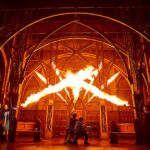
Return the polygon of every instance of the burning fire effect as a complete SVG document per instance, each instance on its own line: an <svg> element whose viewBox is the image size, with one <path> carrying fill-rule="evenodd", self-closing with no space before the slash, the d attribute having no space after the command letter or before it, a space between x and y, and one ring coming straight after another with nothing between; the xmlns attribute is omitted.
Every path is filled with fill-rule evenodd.
<svg viewBox="0 0 150 150"><path fill-rule="evenodd" d="M93 95L91 98L95 96L101 99L104 99L115 104L120 105L124 105L128 106L128 102L121 99L115 96L110 95L102 91L96 87L97 86L92 85L95 77L97 76L98 72L101 67L99 67L99 69L94 69L94 67L92 66L88 66L88 67L79 71L75 73L70 72L72 71L67 71L67 72L64 79L63 79L59 76L61 78L59 83L58 83L54 85L50 85L46 88L42 90L43 91L30 95L32 96L27 97L26 101L22 104L20 105L24 107L25 107L32 103L39 101L40 99L41 98L45 96L50 94L55 93L65 102L67 101L57 92L63 91L61 90L66 89L65 91L67 91L67 88L70 88L74 97L74 105L79 98L80 92L82 89L86 90L86 94L87 92L91 92ZM118 73L116 74L108 80L107 84L109 84L120 74ZM41 74L37 73L36 73L40 79L44 82L46 82L46 78L44 81L43 78L44 78ZM57 72L60 76L60 73L58 69L57 68ZM89 98L88 102L91 101ZM56 65L55 68L56 70Z"/></svg>
<svg viewBox="0 0 150 150"><path fill-rule="evenodd" d="M47 80L39 73L36 71L35 72L40 79L46 84L47 84Z"/></svg>

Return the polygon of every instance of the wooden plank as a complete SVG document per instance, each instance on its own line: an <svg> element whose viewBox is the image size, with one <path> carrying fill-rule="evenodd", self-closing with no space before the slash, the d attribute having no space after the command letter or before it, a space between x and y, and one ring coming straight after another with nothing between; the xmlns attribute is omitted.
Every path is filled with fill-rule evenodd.
<svg viewBox="0 0 150 150"><path fill-rule="evenodd" d="M118 128L119 128L119 132L127 132L129 133L132 132L130 133L135 132L134 128L134 124L128 123L120 123L122 124L117 124Z"/></svg>
<svg viewBox="0 0 150 150"><path fill-rule="evenodd" d="M34 132L34 127L35 123L33 122L19 122L17 123L17 127L16 131L19 132Z"/></svg>

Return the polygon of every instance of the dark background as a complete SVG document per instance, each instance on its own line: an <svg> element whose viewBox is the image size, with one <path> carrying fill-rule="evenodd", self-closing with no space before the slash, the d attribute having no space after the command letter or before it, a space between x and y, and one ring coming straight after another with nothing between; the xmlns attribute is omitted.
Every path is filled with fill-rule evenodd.
<svg viewBox="0 0 150 150"><path fill-rule="evenodd" d="M102 7L121 6L137 6L150 5L150 0L0 0L0 9L9 8L11 9L15 8L40 8L47 7L45 8L54 7Z"/></svg>

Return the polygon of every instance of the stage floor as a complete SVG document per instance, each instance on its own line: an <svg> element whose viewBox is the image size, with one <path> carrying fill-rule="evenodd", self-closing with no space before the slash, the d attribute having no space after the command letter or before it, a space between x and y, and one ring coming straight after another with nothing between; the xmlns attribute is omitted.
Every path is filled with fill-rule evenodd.
<svg viewBox="0 0 150 150"><path fill-rule="evenodd" d="M150 145L148 146L139 146L135 145L135 141L130 139L128 140L121 140L120 139L119 144L113 144L109 143L109 140L102 140L98 138L90 138L89 141L90 145L84 145L84 140L79 138L78 145L72 145L68 144L66 145L64 144L64 140L65 139L61 138L41 139L41 142L33 142L33 139L30 137L23 138L21 137L17 137L15 143L11 143L3 142L0 143L0 150L51 150L49 149L58 150L148 150L150 149Z"/></svg>

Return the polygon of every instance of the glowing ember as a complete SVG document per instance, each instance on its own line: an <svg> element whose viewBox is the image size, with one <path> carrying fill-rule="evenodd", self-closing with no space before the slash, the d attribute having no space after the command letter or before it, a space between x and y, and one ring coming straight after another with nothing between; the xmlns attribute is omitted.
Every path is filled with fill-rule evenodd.
<svg viewBox="0 0 150 150"><path fill-rule="evenodd" d="M79 93L81 89L82 88L89 91L90 92L94 94L94 96L96 96L101 99L104 99L118 105L128 105L128 102L120 99L121 98L117 98L119 97L109 95L101 91L96 87L95 86L88 83L88 81L92 81L94 76L96 75L96 71L93 66L86 67L88 68L83 69L76 73L68 72L66 74L66 78L62 80L58 83L52 86L53 85L50 85L46 88L40 92L33 94L27 98L27 99L21 106L25 107L31 103L39 101L39 99L43 97L52 93L56 93L64 89L65 88L71 88L73 92L74 99L74 103L75 103L79 96Z"/></svg>

